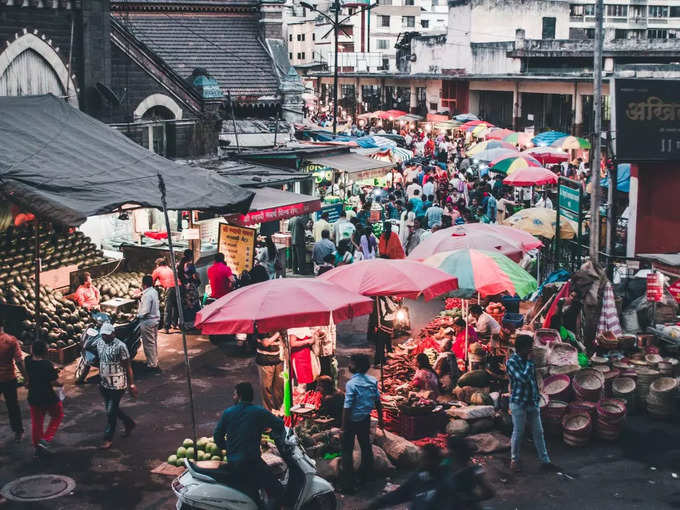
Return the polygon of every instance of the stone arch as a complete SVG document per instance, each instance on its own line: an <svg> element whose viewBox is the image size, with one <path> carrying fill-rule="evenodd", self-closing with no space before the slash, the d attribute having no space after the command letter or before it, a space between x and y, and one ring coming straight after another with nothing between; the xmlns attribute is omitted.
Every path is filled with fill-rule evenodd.
<svg viewBox="0 0 680 510"><path fill-rule="evenodd" d="M148 110L156 106L163 106L173 113L176 120L181 120L183 115L183 111L176 101L164 94L156 93L145 98L137 107L134 112L134 119L137 120L141 119Z"/></svg>
<svg viewBox="0 0 680 510"><path fill-rule="evenodd" d="M51 93L63 96L69 91L68 103L77 108L79 107L78 90L72 76L69 76L68 68L62 60L56 49L52 47L51 40L45 40L45 36L40 37L35 33L25 33L20 36L16 36L14 41L8 42L7 46L0 54L0 90L4 89L21 92L22 88L28 88L30 93L39 94ZM29 72L22 72L20 76L7 76L13 70L13 65L24 65ZM31 81L31 87L22 87L30 80L35 80L34 72L41 76L42 83ZM9 83L10 79L14 79L14 83Z"/></svg>

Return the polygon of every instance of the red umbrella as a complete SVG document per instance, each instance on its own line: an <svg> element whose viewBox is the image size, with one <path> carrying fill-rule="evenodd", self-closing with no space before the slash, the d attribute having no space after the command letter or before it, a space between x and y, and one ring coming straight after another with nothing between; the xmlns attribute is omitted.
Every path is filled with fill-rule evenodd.
<svg viewBox="0 0 680 510"><path fill-rule="evenodd" d="M517 262L522 258L523 252L522 245L493 232L467 231L461 225L439 230L423 239L408 257L409 259L422 260L437 253L462 249L473 249L489 251L496 251L503 254Z"/></svg>
<svg viewBox="0 0 680 510"><path fill-rule="evenodd" d="M549 164L556 164L569 160L569 155L565 152L555 148L539 146L540 147L534 147L522 152L523 154L527 154L533 157L539 161L544 165Z"/></svg>
<svg viewBox="0 0 680 510"><path fill-rule="evenodd" d="M507 129L497 128L491 128L490 132L485 136L486 140L502 140L508 136L514 133L513 131Z"/></svg>
<svg viewBox="0 0 680 510"><path fill-rule="evenodd" d="M378 118L385 120L395 120L407 114L408 113L403 111L397 110L390 110L386 111L383 111L378 114Z"/></svg>
<svg viewBox="0 0 680 510"><path fill-rule="evenodd" d="M472 120L462 124L460 127L462 129L467 129L481 124L489 126L493 126L493 124L483 120Z"/></svg>
<svg viewBox="0 0 680 510"><path fill-rule="evenodd" d="M218 335L222 334L253 333L256 327L259 332L265 332L296 327L328 325L332 319L335 323L360 315L370 314L373 309L373 300L319 279L296 278L270 280L241 288L226 295L202 309L197 315L195 325L205 334Z"/></svg>
<svg viewBox="0 0 680 510"><path fill-rule="evenodd" d="M349 291L367 296L382 296L387 295L406 298L415 299L422 294L428 300L458 288L457 279L442 271L412 260L406 260L376 259L340 266L319 276L319 279L333 283Z"/></svg>
<svg viewBox="0 0 680 510"><path fill-rule="evenodd" d="M504 179L503 183L510 186L529 186L551 184L557 184L559 178L551 171L542 167L531 167L527 166L527 167L517 169L509 176Z"/></svg>

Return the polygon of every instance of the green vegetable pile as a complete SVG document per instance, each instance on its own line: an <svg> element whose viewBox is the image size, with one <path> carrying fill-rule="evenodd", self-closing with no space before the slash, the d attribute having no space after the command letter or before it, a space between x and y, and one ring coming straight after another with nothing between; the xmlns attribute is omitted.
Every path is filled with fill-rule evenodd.
<svg viewBox="0 0 680 510"><path fill-rule="evenodd" d="M196 453L196 460L201 461L210 460L227 462L226 450L220 450L210 437L201 437L197 441L195 446L192 439L187 438L177 450L175 454L170 455L167 460L168 464L176 466L184 466L184 458L193 459Z"/></svg>

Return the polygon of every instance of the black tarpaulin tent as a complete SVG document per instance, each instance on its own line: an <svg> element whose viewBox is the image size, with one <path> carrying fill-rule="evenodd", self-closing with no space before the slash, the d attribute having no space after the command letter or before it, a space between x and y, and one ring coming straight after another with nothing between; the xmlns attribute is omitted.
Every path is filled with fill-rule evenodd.
<svg viewBox="0 0 680 510"><path fill-rule="evenodd" d="M125 204L157 208L162 208L158 176L162 175L167 191L168 209L213 211L220 214L248 212L254 193L230 182L213 171L179 164L143 148L118 131L74 108L53 95L16 97L0 97L0 191L8 200L46 220L67 225L79 225L89 216L113 212Z"/></svg>

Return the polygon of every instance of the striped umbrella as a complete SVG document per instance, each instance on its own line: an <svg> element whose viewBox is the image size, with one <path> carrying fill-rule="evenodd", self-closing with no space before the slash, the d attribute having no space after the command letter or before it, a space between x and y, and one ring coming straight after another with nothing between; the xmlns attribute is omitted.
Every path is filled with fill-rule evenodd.
<svg viewBox="0 0 680 510"><path fill-rule="evenodd" d="M513 132L504 138L503 137L503 141L513 144L518 144L524 146L528 146L532 145L531 140L531 136L526 133L522 132Z"/></svg>
<svg viewBox="0 0 680 510"><path fill-rule="evenodd" d="M563 132L555 131L548 131L539 134L532 139L532 143L537 146L548 146L556 140L568 136L568 134Z"/></svg>
<svg viewBox="0 0 680 510"><path fill-rule="evenodd" d="M486 140L504 140L504 138L514 133L513 131L506 129L494 127L490 129L486 136Z"/></svg>
<svg viewBox="0 0 680 510"><path fill-rule="evenodd" d="M537 282L532 276L517 264L501 253L495 252L471 249L463 249L434 254L423 261L424 263L438 268L458 279L458 289L451 294L460 297L472 297L478 294L482 297L492 295L507 293L525 298L537 289Z"/></svg>
<svg viewBox="0 0 680 510"><path fill-rule="evenodd" d="M471 147L467 152L468 155L471 156L475 155L483 151L501 148L516 151L515 147L511 144L497 140L488 140L486 141L480 142Z"/></svg>
<svg viewBox="0 0 680 510"><path fill-rule="evenodd" d="M566 137L559 138L550 144L550 146L556 148L564 150L569 150L590 149L591 145L589 141L583 138L572 136L564 136Z"/></svg>
<svg viewBox="0 0 680 510"><path fill-rule="evenodd" d="M503 156L495 160L493 160L489 166L490 171L500 173L511 174L516 169L531 166L541 167L542 166L540 162L531 156L524 153L518 153L513 155Z"/></svg>
<svg viewBox="0 0 680 510"><path fill-rule="evenodd" d="M552 147L534 147L522 152L531 156L540 161L543 165L560 163L569 160L569 155L565 152Z"/></svg>
<svg viewBox="0 0 680 510"><path fill-rule="evenodd" d="M471 156L475 160L489 162L499 159L503 157L513 156L519 154L516 150L512 150L503 148L498 148L496 149L491 149L485 150Z"/></svg>

